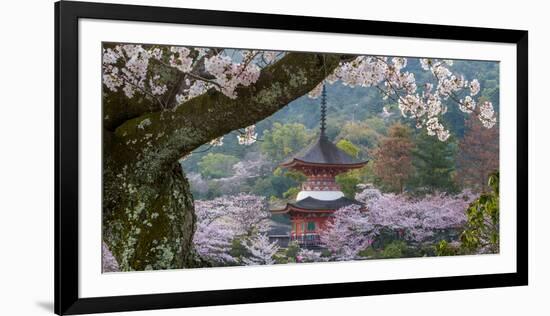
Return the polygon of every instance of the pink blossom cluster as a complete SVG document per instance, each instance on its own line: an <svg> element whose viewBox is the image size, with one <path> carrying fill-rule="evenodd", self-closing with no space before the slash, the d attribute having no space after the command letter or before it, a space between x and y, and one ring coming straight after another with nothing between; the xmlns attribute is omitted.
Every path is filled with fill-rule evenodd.
<svg viewBox="0 0 550 316"><path fill-rule="evenodd" d="M235 90L238 85L247 86L257 81L259 77L261 69L254 63L252 61L254 54L245 50L243 53L243 62L240 63L236 63L228 56L215 55L205 60L205 69L216 78L215 81L221 92L232 99L237 97Z"/></svg>
<svg viewBox="0 0 550 316"><path fill-rule="evenodd" d="M329 257L323 257L321 252L310 249L306 249L302 248L303 249L300 249L296 257L296 261L300 263L315 262L323 262L328 261Z"/></svg>
<svg viewBox="0 0 550 316"><path fill-rule="evenodd" d="M230 252L232 244L236 238L242 239L243 244L250 252L252 256L262 253L270 253L274 246L267 245L262 239L269 228L269 220L270 216L265 199L258 196L243 194L232 196L225 196L207 201L195 200L195 210L197 217L196 230L193 241L196 251L202 258L215 264L237 263L238 259L231 256ZM242 262L246 264L257 259L249 258L250 261ZM265 245L266 249L260 249L261 245Z"/></svg>
<svg viewBox="0 0 550 316"><path fill-rule="evenodd" d="M242 258L242 262L246 265L259 265L274 264L275 262L274 257L279 249L277 242L269 242L269 237L265 234L259 234L249 239L244 245L248 252L248 254L246 257Z"/></svg>
<svg viewBox="0 0 550 316"><path fill-rule="evenodd" d="M409 197L405 195L374 193L377 189L370 188L356 195L357 199L366 203L368 217L369 223L379 229L387 229L402 233L404 238L410 241L417 242L423 242L427 241L438 231L442 231L450 229L456 229L462 227L466 221L465 211L469 205L476 197L471 191L466 190L456 195L451 195L442 193L430 195L420 198Z"/></svg>
<svg viewBox="0 0 550 316"><path fill-rule="evenodd" d="M123 91L128 98L132 98L137 91L145 92L146 91L152 95L160 95L165 93L167 89L166 85L158 82L159 77L158 74L149 74L150 58L159 59L163 56L159 48L145 49L140 45L118 45L113 48L107 48L103 50L103 82L109 90L116 92L121 86Z"/></svg>
<svg viewBox="0 0 550 316"><path fill-rule="evenodd" d="M334 214L334 218L327 225L320 235L320 239L322 243L331 253L332 260L351 260L357 258L359 252L367 248L372 242L377 233L377 228L371 222L367 213L363 211L363 207L359 205L351 205L338 209Z"/></svg>
<svg viewBox="0 0 550 316"><path fill-rule="evenodd" d="M257 138L257 134L255 130L255 125L252 125L245 128L244 133L237 135L238 143L241 145L250 145L256 142Z"/></svg>
<svg viewBox="0 0 550 316"><path fill-rule="evenodd" d="M118 262L105 243L103 241L102 246L102 272L119 272L120 270Z"/></svg>

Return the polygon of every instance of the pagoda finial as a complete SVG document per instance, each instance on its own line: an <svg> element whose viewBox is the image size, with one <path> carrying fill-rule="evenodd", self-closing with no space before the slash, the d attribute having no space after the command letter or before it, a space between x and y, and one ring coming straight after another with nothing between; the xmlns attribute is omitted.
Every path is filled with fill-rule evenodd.
<svg viewBox="0 0 550 316"><path fill-rule="evenodd" d="M327 108L326 103L326 88L324 82L323 85L322 89L321 108L320 128L321 137L326 137L325 133L326 127L326 112Z"/></svg>

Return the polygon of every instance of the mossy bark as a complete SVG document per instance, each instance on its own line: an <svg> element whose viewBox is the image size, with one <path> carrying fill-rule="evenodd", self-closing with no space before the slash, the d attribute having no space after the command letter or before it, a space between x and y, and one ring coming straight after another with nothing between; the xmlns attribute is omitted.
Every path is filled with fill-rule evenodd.
<svg viewBox="0 0 550 316"><path fill-rule="evenodd" d="M200 146L233 130L251 125L271 115L295 99L309 92L331 72L342 59L350 56L303 53L290 53L275 64L263 70L258 81L253 85L237 89L237 99L231 99L216 91L211 91L170 110L156 110L144 100L135 100L136 107L116 94L105 95L104 106L109 107L104 118L103 225L103 239L113 253L123 271L153 269L169 269L202 266L202 262L194 253L192 245L195 223L193 200L188 183L182 171L178 160Z"/></svg>
<svg viewBox="0 0 550 316"><path fill-rule="evenodd" d="M171 168L154 177L144 177L138 172L132 172L131 168L117 166L116 162L110 161L105 164L104 217L103 215L104 239L109 245L118 261L121 270L126 271L135 270L166 269L197 266L201 264L199 260L195 258L192 246L192 238L194 231L195 219L193 200L188 183L181 170L179 163L175 162Z"/></svg>

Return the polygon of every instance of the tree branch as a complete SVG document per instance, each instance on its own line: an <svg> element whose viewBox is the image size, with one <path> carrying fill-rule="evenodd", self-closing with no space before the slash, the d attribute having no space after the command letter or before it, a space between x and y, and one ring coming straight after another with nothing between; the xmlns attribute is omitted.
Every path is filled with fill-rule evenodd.
<svg viewBox="0 0 550 316"><path fill-rule="evenodd" d="M192 99L172 110L149 113L127 121L116 129L115 134L118 149L113 152L118 161L135 162L147 172L152 172L171 163L200 146L231 131L251 125L271 115L292 101L309 92L325 78L324 64L330 72L337 67L341 60L346 60L353 57L348 55L326 55L307 53L289 53L279 61L262 70L260 77L256 83L247 87L240 87L236 90L238 98L232 99L212 89L206 93Z"/></svg>

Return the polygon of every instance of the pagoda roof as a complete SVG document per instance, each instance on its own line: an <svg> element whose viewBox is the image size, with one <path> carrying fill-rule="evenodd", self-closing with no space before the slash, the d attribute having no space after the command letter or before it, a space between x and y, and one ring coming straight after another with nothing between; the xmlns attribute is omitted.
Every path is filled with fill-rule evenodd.
<svg viewBox="0 0 550 316"><path fill-rule="evenodd" d="M358 201L344 197L339 198L335 200L322 200L316 199L312 197L308 197L301 200L297 201L293 203L288 203L284 209L276 210L272 210L271 212L276 214L280 214L287 213L292 210L306 212L310 211L319 212L333 211L346 206L353 205L365 205Z"/></svg>
<svg viewBox="0 0 550 316"><path fill-rule="evenodd" d="M281 164L284 167L292 167L302 165L329 166L334 167L355 168L359 168L365 165L368 161L363 161L356 159L340 149L323 134L321 134L317 141L313 143L300 152L293 158Z"/></svg>

